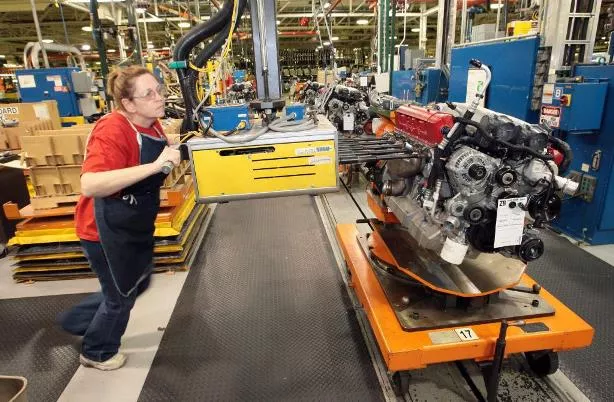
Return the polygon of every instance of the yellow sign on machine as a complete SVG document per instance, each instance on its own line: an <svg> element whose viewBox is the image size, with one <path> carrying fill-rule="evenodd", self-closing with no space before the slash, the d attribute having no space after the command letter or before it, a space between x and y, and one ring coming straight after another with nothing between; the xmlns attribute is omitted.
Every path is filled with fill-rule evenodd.
<svg viewBox="0 0 614 402"><path fill-rule="evenodd" d="M338 182L337 167L337 131L328 120L321 119L317 128L311 130L288 133L271 132L245 144L230 144L218 138L197 139L187 142L196 184L196 193L197 201L206 203L235 200L303 194L315 194L336 191Z"/></svg>

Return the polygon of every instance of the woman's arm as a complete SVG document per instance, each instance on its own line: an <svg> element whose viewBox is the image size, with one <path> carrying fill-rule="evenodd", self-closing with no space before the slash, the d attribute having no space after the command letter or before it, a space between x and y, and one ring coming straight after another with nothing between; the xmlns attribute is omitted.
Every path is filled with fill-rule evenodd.
<svg viewBox="0 0 614 402"><path fill-rule="evenodd" d="M180 164L180 155L179 151L166 147L155 162L136 166L133 167L94 173L91 172L85 173L81 176L81 193L87 197L105 197L116 193L127 187L161 171L162 167L165 162L170 161L176 166Z"/></svg>

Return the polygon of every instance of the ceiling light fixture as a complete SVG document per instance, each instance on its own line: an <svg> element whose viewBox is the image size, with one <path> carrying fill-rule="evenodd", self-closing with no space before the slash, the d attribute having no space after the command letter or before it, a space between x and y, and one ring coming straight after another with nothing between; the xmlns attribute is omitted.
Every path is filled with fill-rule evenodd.
<svg viewBox="0 0 614 402"><path fill-rule="evenodd" d="M91 49L91 46L88 44L84 44L81 46L81 50L87 51Z"/></svg>
<svg viewBox="0 0 614 402"><path fill-rule="evenodd" d="M81 31L90 32L92 31L92 27L90 26L83 26L81 29L83 30Z"/></svg>
<svg viewBox="0 0 614 402"><path fill-rule="evenodd" d="M192 25L188 22L179 22L178 25L180 28L190 28L191 26Z"/></svg>
<svg viewBox="0 0 614 402"><path fill-rule="evenodd" d="M115 53L116 51L116 49L111 49L113 48L109 49L106 51L109 53Z"/></svg>
<svg viewBox="0 0 614 402"><path fill-rule="evenodd" d="M359 25L366 25L370 22L368 20L364 19L360 19L355 22Z"/></svg>
<svg viewBox="0 0 614 402"><path fill-rule="evenodd" d="M331 41L338 41L339 39L339 37L337 36L333 36L332 38L331 36Z"/></svg>
<svg viewBox="0 0 614 402"><path fill-rule="evenodd" d="M54 40L52 39L43 39L42 42L45 43L54 43Z"/></svg>
<svg viewBox="0 0 614 402"><path fill-rule="evenodd" d="M420 32L420 28L413 28L412 27L411 32L417 33L418 32Z"/></svg>

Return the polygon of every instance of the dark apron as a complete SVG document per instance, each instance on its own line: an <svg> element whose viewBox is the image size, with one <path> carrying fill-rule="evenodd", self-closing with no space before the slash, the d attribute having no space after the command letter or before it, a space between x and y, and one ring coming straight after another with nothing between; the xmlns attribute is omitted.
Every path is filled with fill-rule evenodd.
<svg viewBox="0 0 614 402"><path fill-rule="evenodd" d="M153 267L153 256L155 223L160 203L159 192L166 175L158 173L132 185L122 190L119 196L99 197L94 199L95 220L97 225L101 245L104 251L114 284L121 295L127 297L136 289L139 284L151 274ZM130 123L136 134L140 150L140 165L155 162L167 144L166 138L156 138L140 132Z"/></svg>

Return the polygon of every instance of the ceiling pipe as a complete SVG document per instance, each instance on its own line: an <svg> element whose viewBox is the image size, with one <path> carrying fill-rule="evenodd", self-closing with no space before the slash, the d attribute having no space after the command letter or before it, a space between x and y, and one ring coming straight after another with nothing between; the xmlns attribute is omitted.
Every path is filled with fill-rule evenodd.
<svg viewBox="0 0 614 402"><path fill-rule="evenodd" d="M62 52L71 54L75 54L79 61L80 66L83 71L87 70L84 58L80 50L73 46L52 43L48 44L43 44L45 50L52 52ZM33 68L40 69L39 59L39 55L41 51L41 45L37 42L28 42L24 49L24 64L28 67L28 61L30 61ZM29 50L30 54L27 53Z"/></svg>

